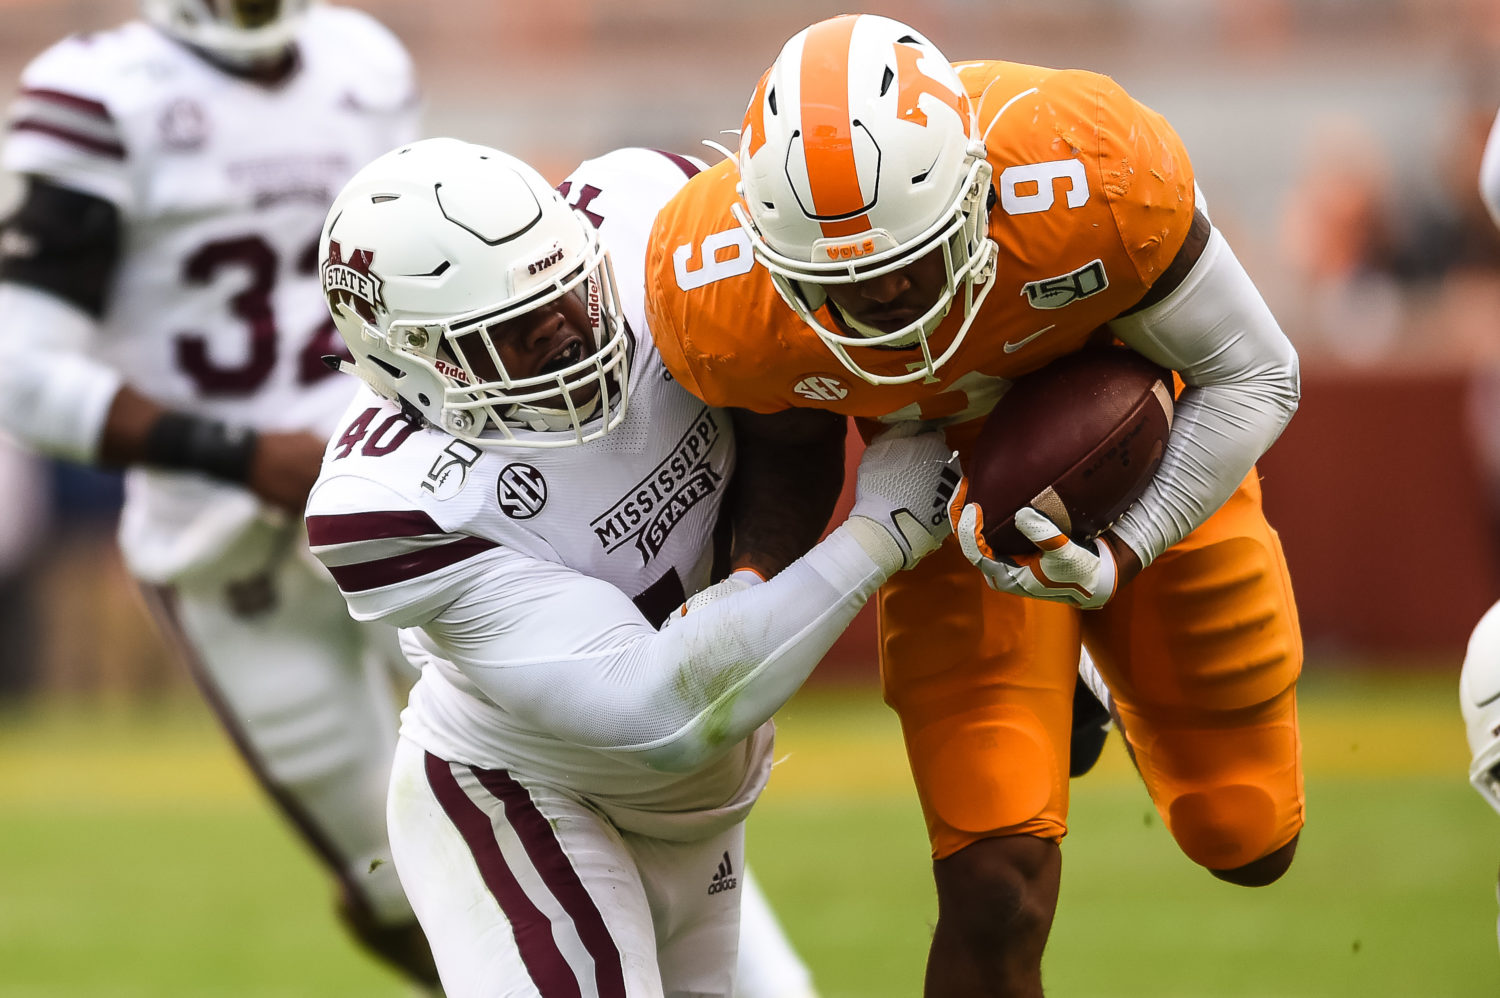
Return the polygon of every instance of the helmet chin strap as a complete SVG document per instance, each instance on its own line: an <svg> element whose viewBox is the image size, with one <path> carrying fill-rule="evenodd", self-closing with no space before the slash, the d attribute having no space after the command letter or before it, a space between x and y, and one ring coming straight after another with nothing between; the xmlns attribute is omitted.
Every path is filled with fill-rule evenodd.
<svg viewBox="0 0 1500 998"><path fill-rule="evenodd" d="M540 431L558 431L575 429L573 415L567 409L555 409L519 404L512 407L505 417L509 421L518 422L530 429ZM589 402L576 407L577 421L580 425L592 418L599 408L604 389L601 383L600 389Z"/></svg>

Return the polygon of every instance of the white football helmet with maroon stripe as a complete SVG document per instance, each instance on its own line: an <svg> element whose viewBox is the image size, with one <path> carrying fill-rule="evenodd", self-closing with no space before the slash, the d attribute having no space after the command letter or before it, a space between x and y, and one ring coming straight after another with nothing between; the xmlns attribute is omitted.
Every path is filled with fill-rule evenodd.
<svg viewBox="0 0 1500 998"><path fill-rule="evenodd" d="M384 397L400 400L436 427L478 446L560 447L596 440L622 421L627 403L629 341L608 256L595 229L530 166L497 150L448 138L434 138L394 150L360 170L331 206L320 243L321 279L337 327L354 358L354 371ZM536 372L509 371L503 359L497 327L565 296L576 296L592 342L575 341Z"/></svg>
<svg viewBox="0 0 1500 998"><path fill-rule="evenodd" d="M142 12L146 19L179 40L233 62L250 62L278 55L289 46L312 0L142 0Z"/></svg>
<svg viewBox="0 0 1500 998"><path fill-rule="evenodd" d="M738 157L743 202L731 209L750 237L757 258L769 271L780 294L851 372L872 383L904 383L928 377L954 354L993 282L996 245L987 235L990 167L962 84L942 53L924 37L900 22L874 15L844 15L812 25L789 40L757 88L745 117ZM941 295L922 316L894 331L880 331L847 319L833 327L817 313L827 300L821 286L856 282L889 273L935 251L943 254L947 280ZM854 354L874 348L920 348L923 361L906 375L880 375L863 366ZM928 340L957 300L962 300L964 323L937 354Z"/></svg>

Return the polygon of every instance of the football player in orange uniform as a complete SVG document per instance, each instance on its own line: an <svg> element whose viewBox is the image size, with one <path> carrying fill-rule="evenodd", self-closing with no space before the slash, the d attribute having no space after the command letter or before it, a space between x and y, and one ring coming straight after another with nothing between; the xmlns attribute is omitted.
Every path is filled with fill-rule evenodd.
<svg viewBox="0 0 1500 998"><path fill-rule="evenodd" d="M1183 385L1168 451L1147 491L1101 539L1076 541L1035 510L1018 516L1038 553L1015 560L992 557L979 538L983 510L960 499L952 513L959 539L883 589L879 600L882 689L899 715L932 846L940 911L927 972L928 996L1041 995L1040 960L1056 903L1066 813L1070 704L1082 640L1107 681L1131 752L1164 821L1187 855L1226 882L1260 886L1288 869L1304 816L1295 692L1303 648L1280 543L1263 516L1254 464L1288 421L1299 399L1297 356L1254 286L1204 212L1184 147L1168 123L1104 76L990 60L951 64L920 33L887 18L852 14L817 23L792 38L754 91L735 157L695 177L657 216L646 268L650 323L673 376L708 403L735 407L741 467L733 561L769 575L815 540L841 475L841 432L849 415L870 426L913 420L943 426L963 456L984 417L1013 380L1101 337L1114 338L1178 373Z"/></svg>

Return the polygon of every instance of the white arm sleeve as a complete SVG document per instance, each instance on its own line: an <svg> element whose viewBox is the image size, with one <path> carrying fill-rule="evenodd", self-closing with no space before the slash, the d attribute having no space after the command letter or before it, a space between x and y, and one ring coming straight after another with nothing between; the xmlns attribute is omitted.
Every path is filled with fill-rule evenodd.
<svg viewBox="0 0 1500 998"><path fill-rule="evenodd" d="M79 351L93 340L96 328L92 318L61 299L29 286L0 282L0 427L26 446L42 453L81 463L95 462L106 416L123 380L116 371Z"/></svg>
<svg viewBox="0 0 1500 998"><path fill-rule="evenodd" d="M422 628L444 655L494 703L558 738L607 753L635 758L651 768L672 772L692 771L742 740L774 713L798 688L889 572L877 566L847 523L774 579L697 609L662 631L653 629L624 594L608 584L558 566L499 551L475 560L471 586Z"/></svg>
<svg viewBox="0 0 1500 998"><path fill-rule="evenodd" d="M1500 116L1497 116L1488 136L1480 165L1479 178L1479 192L1495 225L1500 226Z"/></svg>
<svg viewBox="0 0 1500 998"><path fill-rule="evenodd" d="M1298 360L1295 350L1217 228L1187 278L1161 302L1110 323L1112 331L1131 348L1180 374L1187 386L1178 401L1168 446L1153 482L1115 525L1114 531L1146 565L1201 524L1228 499L1257 460L1276 439L1297 408L1300 393Z"/></svg>

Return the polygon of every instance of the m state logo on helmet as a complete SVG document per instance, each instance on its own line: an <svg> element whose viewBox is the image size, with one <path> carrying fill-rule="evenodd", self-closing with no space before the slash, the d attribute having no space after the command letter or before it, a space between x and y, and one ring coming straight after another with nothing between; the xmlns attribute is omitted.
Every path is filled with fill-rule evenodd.
<svg viewBox="0 0 1500 998"><path fill-rule="evenodd" d="M788 41L757 87L746 114L737 158L743 202L731 208L781 295L851 372L872 383L904 383L928 377L954 354L993 281L996 246L987 236L990 169L965 90L940 50L901 22L871 15L845 15L814 24ZM823 286L867 280L903 267L931 252L943 253L947 279L938 300L919 318L895 331L881 331L844 319L853 336L816 315L827 299ZM923 361L902 375L880 375L861 365L851 349L919 348ZM964 308L963 326L936 357L927 339L960 298ZM889 353L864 354L873 364L889 360Z"/></svg>
<svg viewBox="0 0 1500 998"><path fill-rule="evenodd" d="M451 139L429 139L384 154L353 177L332 205L320 239L321 282L338 330L354 358L353 371L377 391L454 436L478 446L559 447L595 440L622 422L628 401L628 337L607 255L596 232L533 168L500 151ZM569 294L579 297L592 339L576 357L564 357L537 373L507 370L492 329Z"/></svg>
<svg viewBox="0 0 1500 998"><path fill-rule="evenodd" d="M373 251L354 248L346 254L338 241L330 238L327 251L320 266L321 280L324 294L348 304L368 323L377 323L376 314L387 311L381 292L382 280L372 271Z"/></svg>

